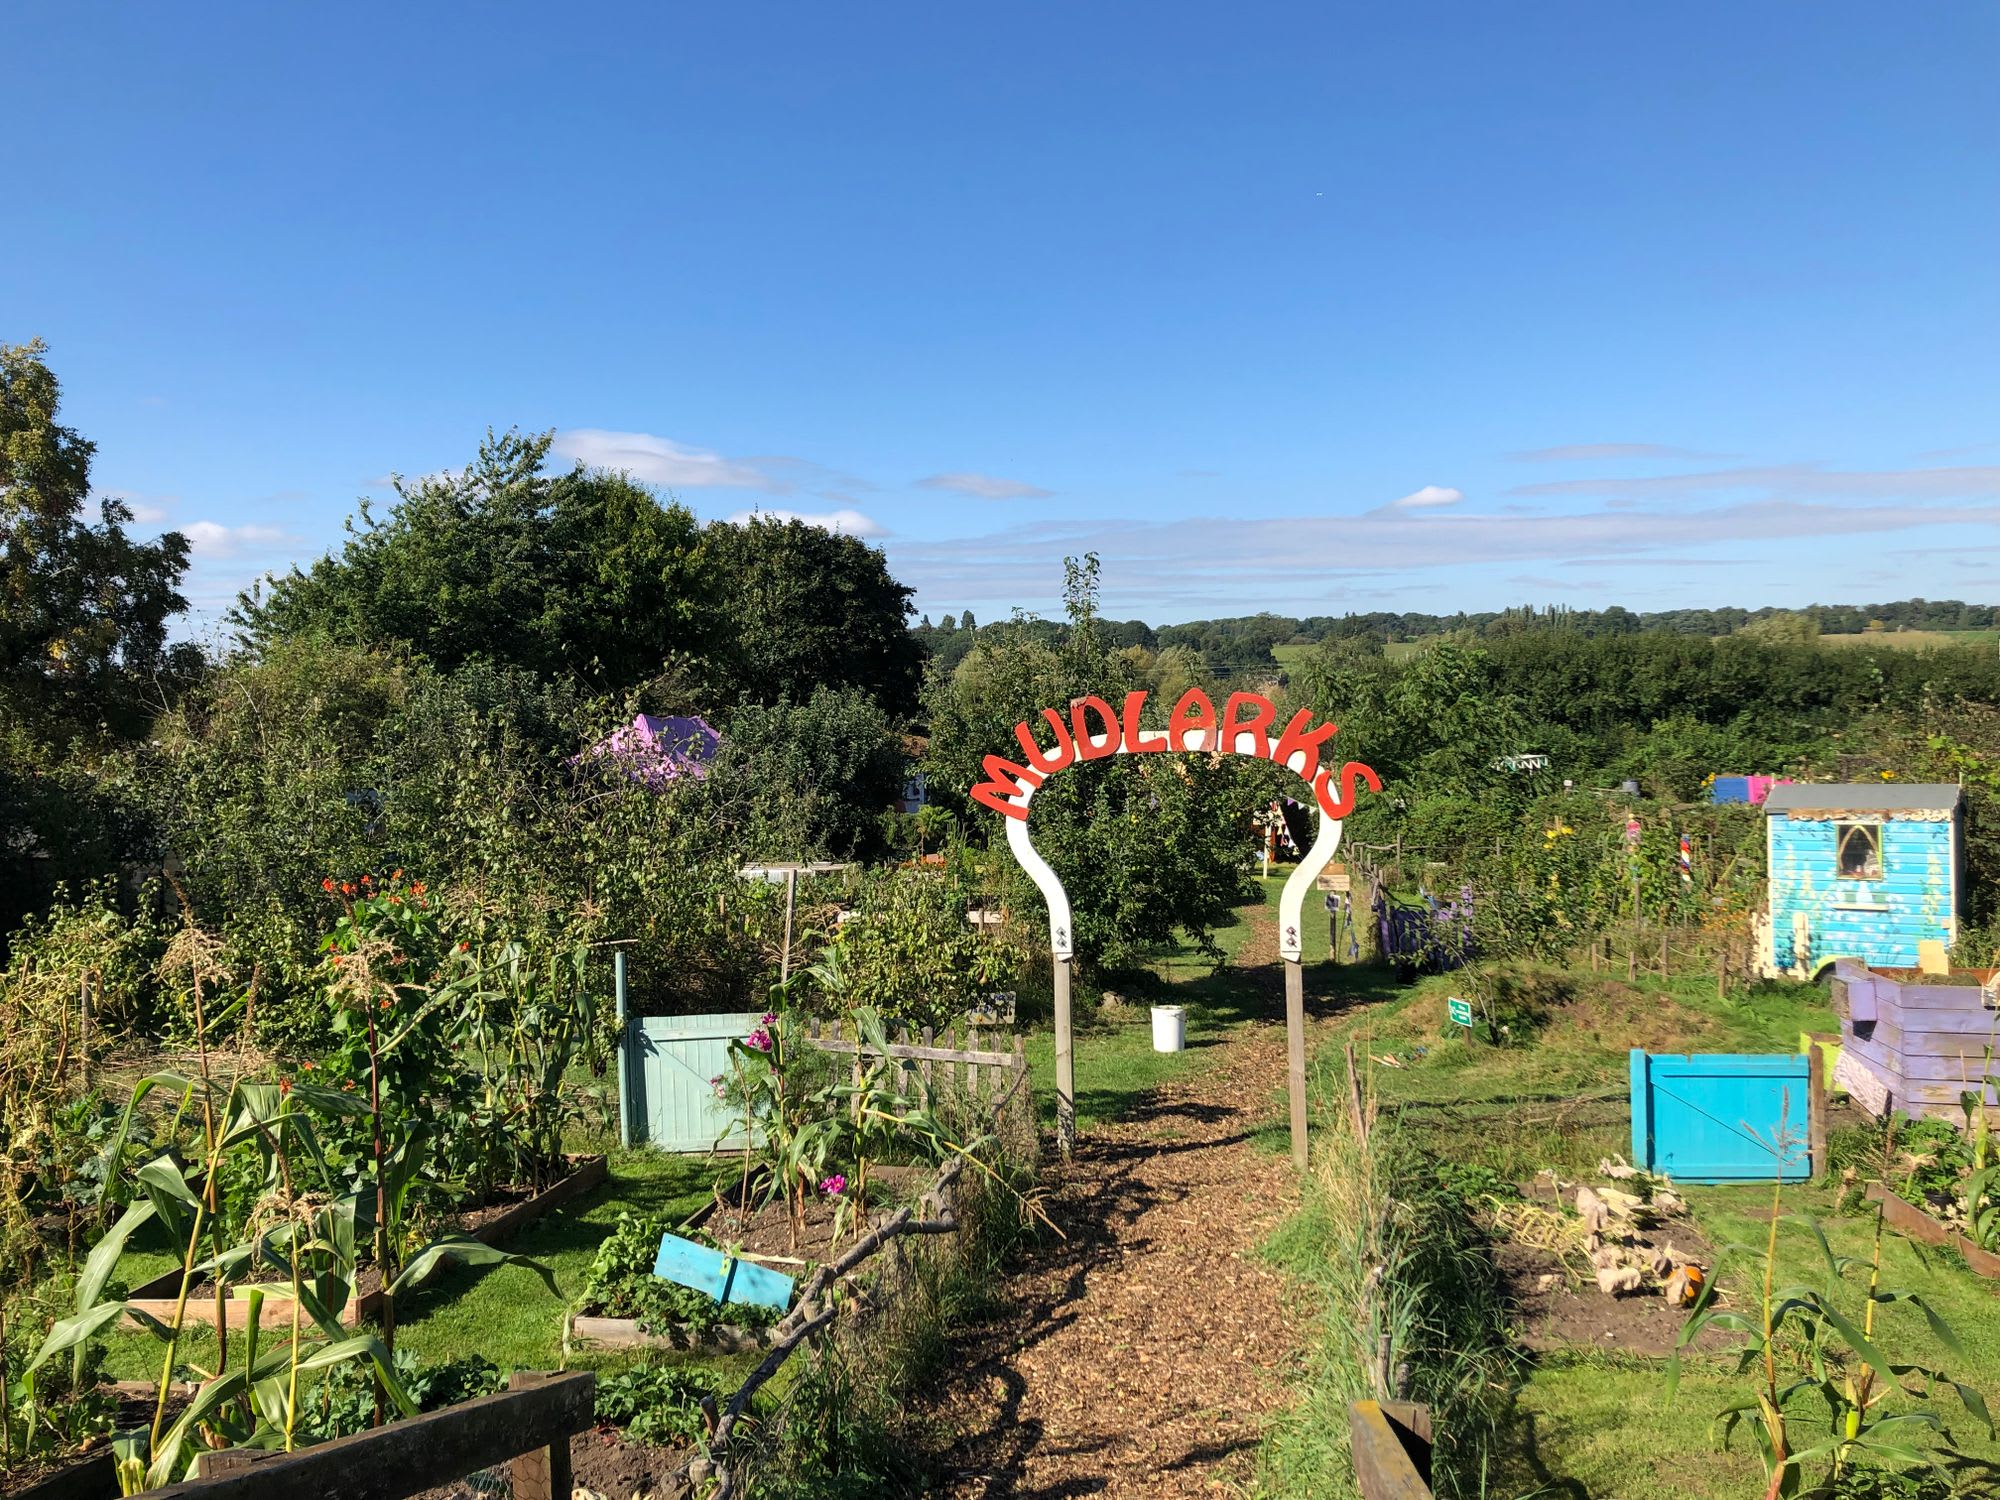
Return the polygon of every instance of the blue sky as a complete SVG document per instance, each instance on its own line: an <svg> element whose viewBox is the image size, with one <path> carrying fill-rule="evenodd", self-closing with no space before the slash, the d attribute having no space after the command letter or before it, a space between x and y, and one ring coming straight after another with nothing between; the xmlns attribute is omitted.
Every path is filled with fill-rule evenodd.
<svg viewBox="0 0 2000 1500"><path fill-rule="evenodd" d="M626 467L712 518L758 508L816 516L877 539L928 612L1050 607L1066 551L1102 554L1106 612L1162 620L1242 612L1481 608L1531 600L1636 606L2000 595L2000 8L1982 3L1532 4L932 4L916 5L21 5L6 21L12 136L0 253L0 339L48 338L71 422L99 442L98 483L197 543L190 596L211 612L260 571L318 555L386 475L462 466L488 425L557 430L565 454Z"/></svg>

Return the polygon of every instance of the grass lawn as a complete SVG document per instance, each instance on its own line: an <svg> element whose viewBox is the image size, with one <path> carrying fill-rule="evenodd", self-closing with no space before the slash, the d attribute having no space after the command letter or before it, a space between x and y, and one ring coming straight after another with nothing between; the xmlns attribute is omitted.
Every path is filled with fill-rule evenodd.
<svg viewBox="0 0 2000 1500"><path fill-rule="evenodd" d="M1471 986L1465 975L1427 978L1337 1022L1334 1037L1314 1058L1322 1096L1338 1075L1342 1041L1372 1059L1368 1072L1386 1111L1442 1157L1519 1181L1545 1166L1579 1174L1629 1145L1627 1050L1793 1051L1799 1031L1835 1029L1816 986L1774 987L1719 1000L1712 978L1625 981L1596 974L1550 970L1544 973L1549 1020L1528 1042L1498 1047L1470 1040L1447 1020L1444 998ZM1549 1494L1643 1500L1716 1500L1758 1493L1762 1473L1746 1432L1739 1431L1732 1452L1717 1451L1711 1429L1717 1409L1750 1390L1729 1373L1734 1360L1708 1354L1691 1359L1673 1399L1667 1395L1664 1362L1581 1349L1527 1363L1488 1483L1490 1495ZM1883 1286L1921 1293L1958 1333L1966 1357L1950 1356L1914 1309L1898 1306L1878 1311L1877 1335L1892 1361L1942 1368L2000 1404L2000 1285L1974 1277L1953 1257L1923 1250L1888 1232L1884 1237ZM1728 1307L1756 1318L1771 1193L1769 1187L1685 1188L1695 1220L1719 1254L1713 1274ZM1867 1260L1873 1219L1839 1214L1832 1186L1799 1185L1784 1190L1783 1214L1807 1214L1821 1223L1836 1254ZM1821 1285L1828 1279L1824 1259L1809 1230L1788 1223L1780 1229L1778 1285ZM2000 1462L2000 1452L1948 1391L1934 1406L1964 1448L1983 1461ZM1838 1305L1859 1322L1865 1271L1851 1273ZM1345 986L1364 997L1372 991L1362 974L1352 973ZM1804 1424L1813 1401L1802 1397L1789 1411ZM1798 1435L1809 1445L1825 1430L1802 1424ZM1747 1258L1725 1251L1731 1243L1755 1247Z"/></svg>

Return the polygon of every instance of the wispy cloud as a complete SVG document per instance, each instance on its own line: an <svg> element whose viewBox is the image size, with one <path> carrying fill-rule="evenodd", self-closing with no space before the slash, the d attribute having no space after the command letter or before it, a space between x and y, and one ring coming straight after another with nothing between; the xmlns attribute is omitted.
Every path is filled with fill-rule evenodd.
<svg viewBox="0 0 2000 1500"><path fill-rule="evenodd" d="M1635 478L1603 477L1535 483L1516 487L1508 493L1524 496L1614 497L1629 499L1654 499L1739 492L1760 494L1768 498L1925 501L2000 498L2000 466L1970 466L1867 471L1832 470L1817 462L1785 465L1744 467Z"/></svg>
<svg viewBox="0 0 2000 1500"><path fill-rule="evenodd" d="M126 490L104 490L97 493L97 499L118 501L131 512L135 524L146 526L158 525L167 521L173 504L178 497L165 495L152 495Z"/></svg>
<svg viewBox="0 0 2000 1500"><path fill-rule="evenodd" d="M858 510L845 508L823 513L807 513L785 509L759 508L740 510L726 518L733 524L741 524L754 518L782 521L796 521L826 530L866 538L886 535L885 529L875 520Z"/></svg>
<svg viewBox="0 0 2000 1500"><path fill-rule="evenodd" d="M916 481L917 487L950 492L992 500L1049 498L1053 492L1021 481L969 472L935 474Z"/></svg>
<svg viewBox="0 0 2000 1500"><path fill-rule="evenodd" d="M1614 443L1574 444L1514 452L1508 456L1517 461L1540 463L1579 462L1604 462L1635 459L1696 461L1711 460L1727 456L1654 443Z"/></svg>
<svg viewBox="0 0 2000 1500"><path fill-rule="evenodd" d="M779 493L790 487L747 462L732 460L712 451L690 447L653 434L592 429L571 429L557 433L551 451L592 467L628 472L643 482L676 489L747 488Z"/></svg>
<svg viewBox="0 0 2000 1500"><path fill-rule="evenodd" d="M266 555L303 546L303 539L279 527L254 523L232 526L209 520L199 520L177 528L187 537L193 558L214 561Z"/></svg>
<svg viewBox="0 0 2000 1500"><path fill-rule="evenodd" d="M1439 508L1459 504L1465 499L1463 492L1456 488L1427 484L1417 490L1390 502L1384 509L1391 511L1409 511Z"/></svg>
<svg viewBox="0 0 2000 1500"><path fill-rule="evenodd" d="M1625 565L1672 569L1694 540L1752 555L1755 544L1830 537L1905 534L1922 529L2000 527L2000 503L1940 505L1822 503L1787 499L1737 502L1696 508L1682 504L1580 514L1415 513L1384 507L1359 515L1298 517L1213 517L1149 523L1114 518L1034 522L978 537L893 545L897 573L926 599L1017 601L1049 597L1056 558L1093 551L1104 557L1108 608L1170 609L1201 601L1230 602L1269 597L1274 579L1293 597L1352 594L1357 580L1382 581L1384 575L1434 577L1439 569L1494 564L1548 564L1583 558L1593 567Z"/></svg>

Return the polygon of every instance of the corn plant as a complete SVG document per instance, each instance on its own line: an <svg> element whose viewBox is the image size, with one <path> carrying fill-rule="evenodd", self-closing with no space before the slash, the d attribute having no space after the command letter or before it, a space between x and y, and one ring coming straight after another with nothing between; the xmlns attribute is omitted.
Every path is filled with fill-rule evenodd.
<svg viewBox="0 0 2000 1500"><path fill-rule="evenodd" d="M1842 1305L1860 1261L1834 1253L1821 1226L1808 1216L1782 1214L1782 1179L1773 1183L1770 1222L1761 1253L1762 1283L1755 1319L1716 1306L1717 1282L1708 1279L1678 1338L1667 1377L1670 1395L1677 1383L1683 1353L1710 1327L1741 1334L1735 1374L1756 1374L1754 1385L1715 1414L1724 1446L1747 1420L1766 1478L1765 1500L1796 1496L1810 1470L1821 1470L1831 1486L1862 1462L1936 1466L1951 1441L1933 1394L1948 1385L1968 1414L1993 1436L1993 1424L1980 1392L1937 1368L1895 1359L1885 1351L1880 1312L1900 1303L1922 1313L1935 1340L1956 1360L1967 1357L1951 1327L1917 1292L1881 1286L1882 1209L1875 1209L1872 1247L1858 1322ZM1810 1233L1824 1260L1826 1276L1820 1285L1777 1285L1779 1228L1785 1222ZM1819 1412L1809 1417L1795 1409L1795 1401L1817 1396ZM1750 1247L1731 1246L1738 1255L1757 1255Z"/></svg>

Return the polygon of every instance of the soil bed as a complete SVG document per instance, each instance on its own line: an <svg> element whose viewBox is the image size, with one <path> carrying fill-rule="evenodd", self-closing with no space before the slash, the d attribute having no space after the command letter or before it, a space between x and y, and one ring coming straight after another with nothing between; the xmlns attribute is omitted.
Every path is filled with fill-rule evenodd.
<svg viewBox="0 0 2000 1500"><path fill-rule="evenodd" d="M574 1488L617 1500L683 1500L690 1492L685 1480L675 1473L692 1456L686 1448L655 1446L630 1442L616 1428L598 1427L571 1436L570 1451ZM507 1468L503 1465L414 1496L411 1500L492 1500L496 1493L506 1493Z"/></svg>

